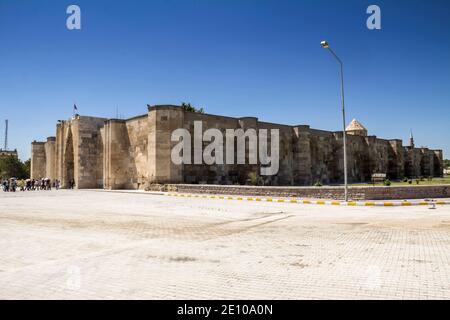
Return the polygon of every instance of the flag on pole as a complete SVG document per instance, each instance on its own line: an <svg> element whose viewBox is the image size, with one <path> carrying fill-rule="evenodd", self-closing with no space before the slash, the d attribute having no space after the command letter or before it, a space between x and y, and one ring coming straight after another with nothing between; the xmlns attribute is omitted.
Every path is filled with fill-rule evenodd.
<svg viewBox="0 0 450 320"><path fill-rule="evenodd" d="M74 111L78 111L78 109L76 105L75 103L73 109L74 107Z"/></svg>

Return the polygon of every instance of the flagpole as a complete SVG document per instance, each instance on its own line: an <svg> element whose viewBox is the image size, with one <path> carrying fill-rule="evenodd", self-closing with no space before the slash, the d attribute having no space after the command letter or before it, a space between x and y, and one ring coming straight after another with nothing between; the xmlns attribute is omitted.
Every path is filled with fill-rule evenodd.
<svg viewBox="0 0 450 320"><path fill-rule="evenodd" d="M74 101L73 110L73 117L74 119L76 115L76 111L78 111L78 109L75 102Z"/></svg>

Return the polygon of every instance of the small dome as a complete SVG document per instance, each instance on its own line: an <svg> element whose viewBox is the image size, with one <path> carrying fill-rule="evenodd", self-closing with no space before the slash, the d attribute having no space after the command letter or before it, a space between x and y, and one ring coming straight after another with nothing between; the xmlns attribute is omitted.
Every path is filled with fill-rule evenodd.
<svg viewBox="0 0 450 320"><path fill-rule="evenodd" d="M367 136L368 131L367 130L360 122L355 119L354 118L348 126L347 125L346 132L349 134L358 135Z"/></svg>

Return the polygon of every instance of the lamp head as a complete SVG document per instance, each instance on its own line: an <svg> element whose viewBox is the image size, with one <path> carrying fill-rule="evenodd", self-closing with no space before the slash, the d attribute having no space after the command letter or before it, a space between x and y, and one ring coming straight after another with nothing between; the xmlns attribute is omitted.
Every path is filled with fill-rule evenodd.
<svg viewBox="0 0 450 320"><path fill-rule="evenodd" d="M321 43L320 43L322 47L322 48L327 49L329 48L329 43L326 41L321 41Z"/></svg>

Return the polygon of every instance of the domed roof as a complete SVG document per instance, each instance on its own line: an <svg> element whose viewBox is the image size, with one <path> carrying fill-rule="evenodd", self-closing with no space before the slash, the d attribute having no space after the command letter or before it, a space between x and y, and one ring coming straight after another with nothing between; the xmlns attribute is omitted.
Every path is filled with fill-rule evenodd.
<svg viewBox="0 0 450 320"><path fill-rule="evenodd" d="M367 131L367 130L360 122L355 119L354 118L348 126L347 125L346 131Z"/></svg>

